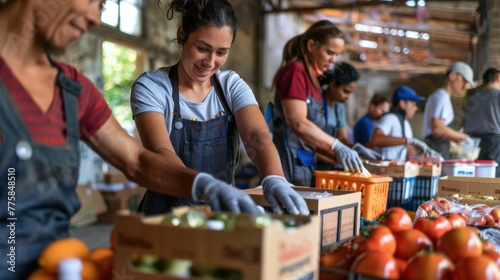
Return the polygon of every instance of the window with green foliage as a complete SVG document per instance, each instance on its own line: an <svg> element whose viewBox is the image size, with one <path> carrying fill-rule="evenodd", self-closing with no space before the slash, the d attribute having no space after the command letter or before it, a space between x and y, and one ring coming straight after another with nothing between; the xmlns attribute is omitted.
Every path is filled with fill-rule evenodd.
<svg viewBox="0 0 500 280"><path fill-rule="evenodd" d="M135 50L106 41L102 44L103 50L103 71L104 85L103 89L105 98L110 106L116 119L121 123L132 121L132 117L130 105L130 91L133 83L137 76L137 60L138 54Z"/></svg>

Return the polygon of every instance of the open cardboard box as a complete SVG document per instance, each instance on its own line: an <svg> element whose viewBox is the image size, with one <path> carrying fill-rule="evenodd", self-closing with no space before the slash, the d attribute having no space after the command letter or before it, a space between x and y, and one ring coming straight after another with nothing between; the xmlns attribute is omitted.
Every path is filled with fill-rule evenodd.
<svg viewBox="0 0 500 280"><path fill-rule="evenodd" d="M117 211L126 209L131 211L136 212L141 201L147 189L137 186L133 188L125 187L124 189L116 191L101 191L103 197L105 201L107 207L107 211L97 216L98 222L105 223L114 223L116 214Z"/></svg>
<svg viewBox="0 0 500 280"><path fill-rule="evenodd" d="M440 176L442 171L442 164L435 164L431 165L427 165L421 166L419 172L418 176L429 177L431 177Z"/></svg>
<svg viewBox="0 0 500 280"><path fill-rule="evenodd" d="M463 197L463 199L459 201L463 204L467 204L471 205L476 204L485 204L489 206L495 206L500 205L500 178L465 177L445 176L439 179L438 184L438 191L437 196L452 196L457 194ZM486 196L493 197L495 200L490 200L475 198L469 198L466 196Z"/></svg>
<svg viewBox="0 0 500 280"><path fill-rule="evenodd" d="M320 194L325 192L333 194L333 197L317 198L304 198L311 215L320 217L321 235L321 245L322 251L328 251L331 247L348 240L359 234L360 220L361 192L356 191L338 190L320 189L304 187L295 187L293 188L303 196L309 193L318 193ZM257 204L265 207L269 207L268 202L264 199L262 187L244 190Z"/></svg>
<svg viewBox="0 0 500 280"><path fill-rule="evenodd" d="M419 175L420 169L418 165L412 164L407 162L402 164L394 165L389 161L368 161L363 165L369 172L373 174L389 176L394 177L415 177Z"/></svg>
<svg viewBox="0 0 500 280"><path fill-rule="evenodd" d="M97 222L97 216L107 211L107 207L105 202L103 196L100 191L94 188L92 184L88 183L90 184L78 185L76 188L76 192L81 202L81 207L77 213L71 217L70 224L71 228L77 228L89 225Z"/></svg>
<svg viewBox="0 0 500 280"><path fill-rule="evenodd" d="M275 223L263 228L258 228L254 226L237 226L231 229L215 230L204 228L190 228L161 224L164 215L146 217L123 210L116 216L116 255L113 274L117 280L121 276L131 277L136 280L143 279L199 279L186 277L181 278L173 276L138 271L132 266L131 261L135 255L150 255L167 259L180 259L189 260L194 264L222 268L240 272L242 280L267 279L318 279L319 247L319 219L314 216L271 215L273 219L279 219L292 218L303 224L296 228L286 229L281 223Z"/></svg>

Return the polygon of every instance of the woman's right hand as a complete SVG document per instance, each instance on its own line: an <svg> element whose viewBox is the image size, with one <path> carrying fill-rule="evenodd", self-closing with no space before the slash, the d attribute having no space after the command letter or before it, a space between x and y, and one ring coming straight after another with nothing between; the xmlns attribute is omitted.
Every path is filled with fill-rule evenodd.
<svg viewBox="0 0 500 280"><path fill-rule="evenodd" d="M355 172L360 173L360 174L364 173L362 161L357 152L344 145L340 140L336 139L332 145L331 149L336 155L337 159L346 171Z"/></svg>

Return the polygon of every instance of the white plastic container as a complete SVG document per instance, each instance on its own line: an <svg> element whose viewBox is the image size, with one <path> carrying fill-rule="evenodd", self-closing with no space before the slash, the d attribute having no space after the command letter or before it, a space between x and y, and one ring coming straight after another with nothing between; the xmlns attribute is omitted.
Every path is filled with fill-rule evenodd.
<svg viewBox="0 0 500 280"><path fill-rule="evenodd" d="M496 167L499 165L493 160L476 160L475 162L474 160L475 168L475 177L481 177L494 178L496 174Z"/></svg>
<svg viewBox="0 0 500 280"><path fill-rule="evenodd" d="M473 161L461 160L446 160L442 162L442 175L454 176L471 177L475 177L476 169L476 167Z"/></svg>

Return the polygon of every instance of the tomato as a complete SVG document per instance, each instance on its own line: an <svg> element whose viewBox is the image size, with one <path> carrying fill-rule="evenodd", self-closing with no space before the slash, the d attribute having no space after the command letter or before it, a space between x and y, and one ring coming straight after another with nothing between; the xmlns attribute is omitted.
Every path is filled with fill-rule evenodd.
<svg viewBox="0 0 500 280"><path fill-rule="evenodd" d="M451 209L451 204L448 200L444 199L441 199L437 201L444 207L446 211L450 211Z"/></svg>
<svg viewBox="0 0 500 280"><path fill-rule="evenodd" d="M467 226L467 228L461 228L453 229L444 234L438 241L436 248L437 250L445 253L452 261L457 262L463 258L478 256L482 254L483 249L483 245L481 240L478 234L474 230L470 230Z"/></svg>
<svg viewBox="0 0 500 280"><path fill-rule="evenodd" d="M396 261L391 255L385 252L381 251L366 251L358 256L353 263L351 267L351 272L359 274L387 279L399 279L400 275Z"/></svg>
<svg viewBox="0 0 500 280"><path fill-rule="evenodd" d="M493 250L486 250L488 251L483 251L483 256L486 256L493 260L500 268L500 253L497 252Z"/></svg>
<svg viewBox="0 0 500 280"><path fill-rule="evenodd" d="M424 211L429 214L433 210L433 206L429 203L427 202L423 203L419 206L419 207Z"/></svg>
<svg viewBox="0 0 500 280"><path fill-rule="evenodd" d="M484 218L486 222L486 224L490 223L495 222L495 221L493 217L490 213L486 213L484 216Z"/></svg>
<svg viewBox="0 0 500 280"><path fill-rule="evenodd" d="M393 234L388 227L381 225L376 226L368 226L363 229L360 235L362 238L357 242L353 244L353 249L359 254L371 250L376 250L388 253L392 256L396 250L396 241Z"/></svg>
<svg viewBox="0 0 500 280"><path fill-rule="evenodd" d="M480 237L481 239L481 240L483 247L483 254L488 251L496 251L496 249L494 243L488 240L485 240Z"/></svg>
<svg viewBox="0 0 500 280"><path fill-rule="evenodd" d="M445 217L441 216L429 216L425 217L421 217L416 220L413 227L421 231L432 240L435 244L439 238L445 234L448 231L452 229L452 225Z"/></svg>
<svg viewBox="0 0 500 280"><path fill-rule="evenodd" d="M322 253L320 259L320 267L337 269L342 270L348 272L355 257L350 247L348 246L338 246L331 252ZM321 272L320 275L320 279L331 280L335 280L346 279L348 278L347 274L345 275L331 273Z"/></svg>
<svg viewBox="0 0 500 280"><path fill-rule="evenodd" d="M451 224L453 229L454 228L462 228L467 226L467 222L463 217L461 214L455 213L445 213L441 215L441 216L445 217Z"/></svg>
<svg viewBox="0 0 500 280"><path fill-rule="evenodd" d="M433 244L431 240L422 232L416 229L411 229L407 230L401 231L395 234L396 244L396 252L394 253L394 257L402 259L406 261L415 255L419 252L423 250L428 250L433 248Z"/></svg>
<svg viewBox="0 0 500 280"><path fill-rule="evenodd" d="M490 214L493 218L495 222L496 221L498 222L500 219L500 209L496 208L494 210L493 208L490 212Z"/></svg>
<svg viewBox="0 0 500 280"><path fill-rule="evenodd" d="M468 221L468 225L477 226L485 226L486 224L486 220L484 216L485 215L476 216L478 215L471 217L470 217Z"/></svg>
<svg viewBox="0 0 500 280"><path fill-rule="evenodd" d="M406 210L404 208L400 207L392 207L388 209L385 209L387 210L383 213L393 213L408 214Z"/></svg>
<svg viewBox="0 0 500 280"><path fill-rule="evenodd" d="M390 229L393 234L395 234L400 231L410 229L412 228L412 219L404 209L400 207L392 207L384 212L378 219L379 224L386 226Z"/></svg>
<svg viewBox="0 0 500 280"><path fill-rule="evenodd" d="M495 227L495 228L499 226L498 222L493 221L493 222L488 223L484 226L491 227Z"/></svg>
<svg viewBox="0 0 500 280"><path fill-rule="evenodd" d="M410 259L407 265L404 276L404 280L412 280L433 279L437 280L446 279L451 279L453 275L453 271L455 268L455 266L451 260L443 254L436 252L432 253L428 253L420 254Z"/></svg>
<svg viewBox="0 0 500 280"><path fill-rule="evenodd" d="M407 265L407 261L399 258L395 258L397 268L400 276L404 275L404 273L406 269Z"/></svg>
<svg viewBox="0 0 500 280"><path fill-rule="evenodd" d="M460 280L483 279L500 279L500 269L496 263L493 260L486 256L476 256L463 259L457 263L456 268L454 273L455 279Z"/></svg>

